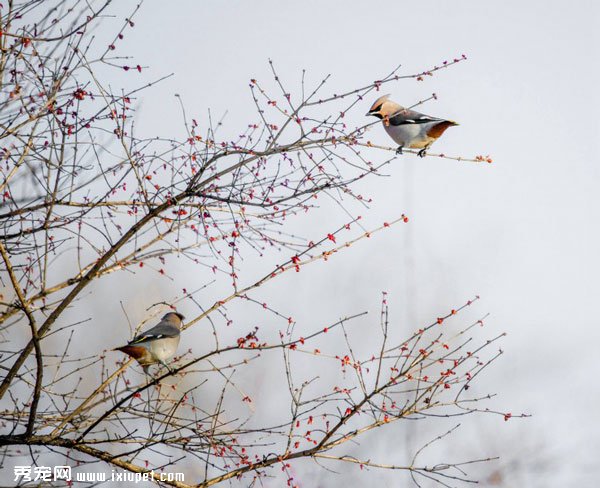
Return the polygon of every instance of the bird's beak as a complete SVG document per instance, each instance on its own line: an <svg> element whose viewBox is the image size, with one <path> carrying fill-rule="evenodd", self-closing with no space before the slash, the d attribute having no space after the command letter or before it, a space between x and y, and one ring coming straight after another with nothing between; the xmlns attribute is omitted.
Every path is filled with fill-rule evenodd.
<svg viewBox="0 0 600 488"><path fill-rule="evenodd" d="M368 111L370 112L367 112L366 116L370 116L374 115L374 112Z"/></svg>

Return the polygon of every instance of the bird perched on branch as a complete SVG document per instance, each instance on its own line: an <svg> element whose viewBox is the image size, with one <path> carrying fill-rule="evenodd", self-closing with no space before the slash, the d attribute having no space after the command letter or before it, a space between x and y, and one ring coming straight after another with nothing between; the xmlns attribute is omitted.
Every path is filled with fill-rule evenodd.
<svg viewBox="0 0 600 488"><path fill-rule="evenodd" d="M155 326L133 338L127 345L113 349L126 353L134 359L143 367L145 373L148 374L148 366L152 364L159 363L171 371L171 369L165 360L170 359L176 352L180 338L180 329L184 316L176 312L169 312L163 316L160 322Z"/></svg>
<svg viewBox="0 0 600 488"><path fill-rule="evenodd" d="M404 147L420 149L418 156L424 157L428 148L441 136L448 127L460 125L453 121L429 116L404 107L389 99L389 95L384 95L376 100L367 114L381 119L387 133L399 146L396 153L401 154Z"/></svg>

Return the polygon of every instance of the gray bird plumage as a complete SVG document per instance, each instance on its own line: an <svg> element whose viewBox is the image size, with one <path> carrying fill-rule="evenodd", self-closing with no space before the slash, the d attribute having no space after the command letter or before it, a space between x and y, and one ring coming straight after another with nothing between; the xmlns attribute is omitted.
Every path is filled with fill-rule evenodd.
<svg viewBox="0 0 600 488"><path fill-rule="evenodd" d="M143 332L135 337L126 345L115 349L126 353L138 361L138 362L148 374L148 366L152 364L159 363L170 369L166 361L174 355L177 349L180 339L180 329L184 316L176 312L169 312L163 316L160 322L155 326Z"/></svg>
<svg viewBox="0 0 600 488"><path fill-rule="evenodd" d="M445 119L443 119L432 117L415 111L410 109L403 108L397 113L389 117L389 121L390 125L395 126L410 124L421 124L433 122L439 122Z"/></svg>
<svg viewBox="0 0 600 488"><path fill-rule="evenodd" d="M182 314L173 313L169 313L164 315L160 322L155 326L143 332L131 340L128 344L137 344L158 339L165 337L178 337L180 334L180 325L183 318Z"/></svg>
<svg viewBox="0 0 600 488"><path fill-rule="evenodd" d="M385 95L376 100L367 114L374 116L382 120L384 128L390 137L399 145L397 153L401 154L404 147L421 149L418 154L421 157L425 156L425 152L443 133L448 127L458 125L453 121L429 116L404 107L389 99L389 95Z"/></svg>

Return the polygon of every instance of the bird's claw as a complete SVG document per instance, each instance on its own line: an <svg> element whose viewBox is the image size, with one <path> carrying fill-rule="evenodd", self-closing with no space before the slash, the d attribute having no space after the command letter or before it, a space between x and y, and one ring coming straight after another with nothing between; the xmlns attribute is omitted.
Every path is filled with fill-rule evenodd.
<svg viewBox="0 0 600 488"><path fill-rule="evenodd" d="M173 372L174 374L174 369L171 368L166 362L162 361L159 362L172 374Z"/></svg>
<svg viewBox="0 0 600 488"><path fill-rule="evenodd" d="M418 156L422 158L426 156L426 149L421 149L417 154Z"/></svg>
<svg viewBox="0 0 600 488"><path fill-rule="evenodd" d="M398 155L402 155L403 153L403 146L399 146L396 150L396 154Z"/></svg>

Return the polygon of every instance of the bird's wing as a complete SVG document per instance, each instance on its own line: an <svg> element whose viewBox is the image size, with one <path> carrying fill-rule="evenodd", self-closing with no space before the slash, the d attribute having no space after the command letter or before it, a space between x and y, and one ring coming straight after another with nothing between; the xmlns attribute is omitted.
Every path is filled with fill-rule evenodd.
<svg viewBox="0 0 600 488"><path fill-rule="evenodd" d="M177 337L180 333L180 329L172 325L161 322L157 325L142 333L132 339L128 345L142 343L148 341L171 337Z"/></svg>
<svg viewBox="0 0 600 488"><path fill-rule="evenodd" d="M405 125L412 124L421 124L439 121L442 121L443 119L433 117L408 109L402 109L395 114L389 117L389 121L390 125L395 126Z"/></svg>

